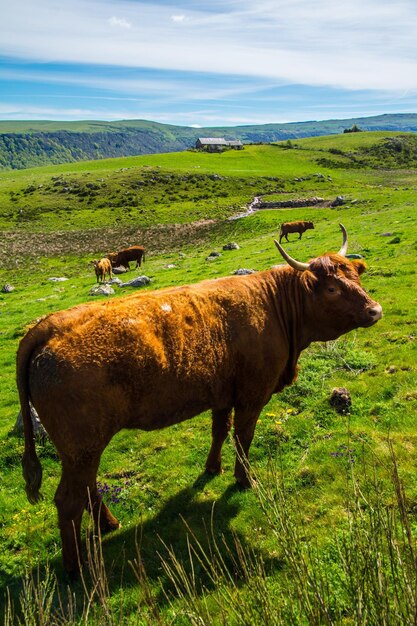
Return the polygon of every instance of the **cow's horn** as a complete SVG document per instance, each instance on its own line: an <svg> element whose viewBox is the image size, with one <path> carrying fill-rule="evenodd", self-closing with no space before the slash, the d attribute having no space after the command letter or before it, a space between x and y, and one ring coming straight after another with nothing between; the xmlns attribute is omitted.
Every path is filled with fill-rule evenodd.
<svg viewBox="0 0 417 626"><path fill-rule="evenodd" d="M343 243L341 248L338 254L342 256L346 256L347 251L348 247L348 239L347 232L344 226L340 223L339 225L342 231L343 235Z"/></svg>
<svg viewBox="0 0 417 626"><path fill-rule="evenodd" d="M304 271L308 269L309 268L309 264L300 262L294 259L288 255L277 240L274 240L275 244L277 247L282 256L287 262L290 266L299 271Z"/></svg>

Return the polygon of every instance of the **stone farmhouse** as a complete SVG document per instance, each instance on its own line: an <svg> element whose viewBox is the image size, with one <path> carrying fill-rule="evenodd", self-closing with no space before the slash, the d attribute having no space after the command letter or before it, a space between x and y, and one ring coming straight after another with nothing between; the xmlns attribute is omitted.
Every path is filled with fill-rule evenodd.
<svg viewBox="0 0 417 626"><path fill-rule="evenodd" d="M238 149L243 149L243 143L239 140L227 140L223 138L198 138L195 145L196 148L202 150L206 150L210 152L220 152L227 148Z"/></svg>

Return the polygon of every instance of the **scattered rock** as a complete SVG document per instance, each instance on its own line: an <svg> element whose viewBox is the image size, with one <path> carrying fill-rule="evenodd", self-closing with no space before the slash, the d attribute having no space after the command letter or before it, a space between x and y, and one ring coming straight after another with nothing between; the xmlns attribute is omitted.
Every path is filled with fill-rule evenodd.
<svg viewBox="0 0 417 626"><path fill-rule="evenodd" d="M362 255L353 253L352 254L348 254L347 253L346 258L351 259L362 259L363 257Z"/></svg>
<svg viewBox="0 0 417 626"><path fill-rule="evenodd" d="M113 275L114 274L120 274L125 273L129 270L126 267L122 266L117 266L119 267L112 268Z"/></svg>
<svg viewBox="0 0 417 626"><path fill-rule="evenodd" d="M111 286L106 284L101 284L103 285L97 285L91 288L89 292L89 295L95 296L100 295L106 295L106 296L114 294L114 290Z"/></svg>
<svg viewBox="0 0 417 626"><path fill-rule="evenodd" d="M68 280L68 278L64 277L51 277L47 280L54 282L63 282Z"/></svg>
<svg viewBox="0 0 417 626"><path fill-rule="evenodd" d="M216 251L212 251L206 258L206 261L212 261L221 256L222 255L218 252Z"/></svg>
<svg viewBox="0 0 417 626"><path fill-rule="evenodd" d="M236 250L240 249L240 246L235 242L229 242L229 243L223 246L223 250Z"/></svg>
<svg viewBox="0 0 417 626"><path fill-rule="evenodd" d="M330 205L332 208L343 205L346 203L346 199L345 196L339 195L336 198Z"/></svg>
<svg viewBox="0 0 417 626"><path fill-rule="evenodd" d="M233 273L235 275L244 275L251 274L255 273L255 270L251 269L244 268L240 268L231 273Z"/></svg>
<svg viewBox="0 0 417 626"><path fill-rule="evenodd" d="M141 287L147 285L151 282L149 277L148 277L144 275L143 276L139 276L127 282L123 283L122 283L118 286L123 287L129 286L132 287Z"/></svg>
<svg viewBox="0 0 417 626"><path fill-rule="evenodd" d="M398 368L394 365L390 365L392 366L387 367L385 371L389 374L393 374L397 372Z"/></svg>
<svg viewBox="0 0 417 626"><path fill-rule="evenodd" d="M344 414L348 413L351 406L351 397L349 391L345 388L342 387L338 388L334 388L330 397L329 402L332 407L340 414Z"/></svg>
<svg viewBox="0 0 417 626"><path fill-rule="evenodd" d="M385 232L387 233L382 233L381 236L386 237L388 237L393 235L393 233L389 232Z"/></svg>
<svg viewBox="0 0 417 626"><path fill-rule="evenodd" d="M119 278L115 276L110 280L105 282L107 283L105 284L116 284L118 285L122 284L122 280Z"/></svg>
<svg viewBox="0 0 417 626"><path fill-rule="evenodd" d="M9 293L15 290L15 287L9 283L5 283L1 289L1 292L5 293Z"/></svg>
<svg viewBox="0 0 417 626"><path fill-rule="evenodd" d="M37 413L34 407L30 403L31 418L35 437L41 440L44 440L48 438L48 435L46 431L40 421ZM14 426L10 433L18 436L23 436L23 422L21 410L18 415Z"/></svg>
<svg viewBox="0 0 417 626"><path fill-rule="evenodd" d="M168 264L166 267L166 269L171 269L176 268L176 265L171 263L172 264Z"/></svg>
<svg viewBox="0 0 417 626"><path fill-rule="evenodd" d="M399 236L395 237L387 243L390 244L396 244L400 243L401 240Z"/></svg>
<svg viewBox="0 0 417 626"><path fill-rule="evenodd" d="M314 197L310 198L301 198L283 201L267 202L262 201L257 204L257 208L261 209L284 208L293 208L313 206L324 202L324 198L320 197Z"/></svg>

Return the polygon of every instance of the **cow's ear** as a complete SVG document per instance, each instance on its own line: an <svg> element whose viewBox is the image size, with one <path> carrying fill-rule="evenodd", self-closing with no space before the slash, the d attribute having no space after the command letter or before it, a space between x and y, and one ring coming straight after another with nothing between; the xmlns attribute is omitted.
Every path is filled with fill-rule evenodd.
<svg viewBox="0 0 417 626"><path fill-rule="evenodd" d="M303 284L305 288L308 292L312 292L318 280L317 276L312 272L308 270L305 270L301 275L301 279Z"/></svg>
<svg viewBox="0 0 417 626"><path fill-rule="evenodd" d="M363 274L366 270L367 268L366 264L363 260L359 259L354 259L356 260L352 260L352 262L355 268L359 275Z"/></svg>

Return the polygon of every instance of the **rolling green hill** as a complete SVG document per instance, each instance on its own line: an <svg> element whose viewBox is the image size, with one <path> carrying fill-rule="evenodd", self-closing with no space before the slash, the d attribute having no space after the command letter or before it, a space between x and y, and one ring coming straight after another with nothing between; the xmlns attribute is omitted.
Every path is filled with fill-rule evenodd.
<svg viewBox="0 0 417 626"><path fill-rule="evenodd" d="M252 126L201 128L182 127L141 120L130 120L115 122L89 121L64 122L50 121L21 121L12 122L0 121L0 168L18 169L56 163L63 163L94 159L180 151L192 147L198 137L222 137L239 139L245 143L270 142L341 133L355 124L363 130L417 131L417 114L388 114L373 117L280 124L271 124Z"/></svg>

